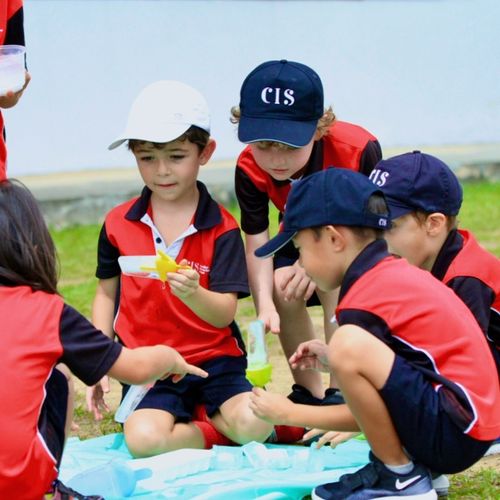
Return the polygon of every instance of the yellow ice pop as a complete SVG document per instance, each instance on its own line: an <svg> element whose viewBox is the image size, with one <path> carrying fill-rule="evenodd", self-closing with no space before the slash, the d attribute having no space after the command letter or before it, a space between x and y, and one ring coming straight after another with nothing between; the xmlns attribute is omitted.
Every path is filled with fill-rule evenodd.
<svg viewBox="0 0 500 500"><path fill-rule="evenodd" d="M155 260L155 267L144 266L140 266L140 271L152 272L156 272L158 275L160 280L164 283L167 281L167 273L171 272L175 272L180 269L191 269L191 267L187 265L180 265L173 259L162 251L157 249L157 256Z"/></svg>

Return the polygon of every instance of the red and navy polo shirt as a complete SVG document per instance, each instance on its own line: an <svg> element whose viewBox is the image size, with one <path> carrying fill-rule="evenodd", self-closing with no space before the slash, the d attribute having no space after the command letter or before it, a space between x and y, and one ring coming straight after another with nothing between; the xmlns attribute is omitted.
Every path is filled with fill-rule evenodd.
<svg viewBox="0 0 500 500"><path fill-rule="evenodd" d="M217 328L201 319L178 298L171 293L168 283L164 284L159 280L121 275L118 260L118 256L135 255L155 255L159 249L179 262L184 258L200 275L200 286L219 293L236 293L240 298L249 295L244 249L238 224L232 215L212 199L204 185L198 181L199 200L192 225L177 240L167 246L154 224L150 200L151 192L146 186L140 196L116 207L107 215L99 239L97 277L106 280L120 275L120 289L114 327L116 333L124 345L131 347L165 344L177 350L191 363L199 364L221 356L241 356L245 354L244 345L238 328L234 320L227 328Z"/></svg>
<svg viewBox="0 0 500 500"><path fill-rule="evenodd" d="M487 339L496 362L499 376L500 376L500 259L488 252L478 244L473 235L465 230L452 230L439 253L431 272L436 278L443 282L453 290L469 308L478 322Z"/></svg>
<svg viewBox="0 0 500 500"><path fill-rule="evenodd" d="M368 175L382 157L381 149L376 137L361 127L343 121L335 121L331 126L327 134L314 143L310 158L302 173L302 177L330 167L348 168ZM260 168L256 162L248 145L240 155L237 161L235 176L235 191L241 211L241 226L243 231L248 234L257 234L266 230L269 224L268 213L269 200L283 213L287 197L291 187L292 180L277 181Z"/></svg>
<svg viewBox="0 0 500 500"><path fill-rule="evenodd" d="M422 373L442 396L443 408L462 431L475 439L487 441L500 436L500 385L484 382L495 378L496 368L484 336L471 312L452 290L437 280L429 273L409 264L406 260L389 256L385 240L377 240L364 249L349 267L342 284L336 314L339 325L354 324L372 333Z"/></svg>
<svg viewBox="0 0 500 500"><path fill-rule="evenodd" d="M40 415L46 396L45 385L57 363L64 362L78 378L88 385L94 385L107 373L118 357L123 347L113 342L76 311L65 304L60 296L39 291L34 292L31 288L24 286L13 287L0 285L0 316L2 320L2 362L0 366L3 382L0 386L0 399L5 407L0 416L0 498L42 498L57 476L57 463L60 458L53 456L38 428Z"/></svg>
<svg viewBox="0 0 500 500"><path fill-rule="evenodd" d="M23 17L23 4L22 0L2 0L0 3L0 45L25 45ZM7 153L5 141L5 134L3 118L0 111L0 180L6 179L6 163Z"/></svg>

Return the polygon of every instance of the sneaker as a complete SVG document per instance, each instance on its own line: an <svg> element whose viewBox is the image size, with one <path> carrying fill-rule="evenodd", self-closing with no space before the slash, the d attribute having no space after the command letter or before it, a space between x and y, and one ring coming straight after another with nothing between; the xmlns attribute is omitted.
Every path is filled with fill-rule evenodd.
<svg viewBox="0 0 500 500"><path fill-rule="evenodd" d="M374 455L370 453L371 462L361 469L354 473L341 476L338 482L325 484L315 488L311 495L313 500L358 500L381 499L393 499L397 497L404 497L408 499L435 500L438 496L433 488L429 471L423 465L415 464L413 470L407 474L397 474L391 471L379 460Z"/></svg>
<svg viewBox="0 0 500 500"><path fill-rule="evenodd" d="M325 390L325 396L321 402L321 406L334 405L345 404L345 401L340 390L336 388L329 388Z"/></svg>
<svg viewBox="0 0 500 500"><path fill-rule="evenodd" d="M450 483L448 477L442 473L441 475L432 473L432 485L436 492L439 497L447 497L449 489Z"/></svg>
<svg viewBox="0 0 500 500"><path fill-rule="evenodd" d="M287 396L293 403L300 404L308 405L317 406L321 405L322 400L313 396L311 392L306 388L299 384L293 384L292 388L292 392Z"/></svg>

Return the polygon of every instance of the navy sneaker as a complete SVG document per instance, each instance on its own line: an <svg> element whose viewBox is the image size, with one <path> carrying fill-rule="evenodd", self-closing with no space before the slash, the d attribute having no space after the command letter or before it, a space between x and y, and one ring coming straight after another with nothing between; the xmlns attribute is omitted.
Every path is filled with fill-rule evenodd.
<svg viewBox="0 0 500 500"><path fill-rule="evenodd" d="M342 394L340 390L336 388L329 388L325 390L325 396L321 402L322 406L332 405L336 405L345 404L345 401Z"/></svg>
<svg viewBox="0 0 500 500"><path fill-rule="evenodd" d="M300 404L308 405L317 406L321 405L322 400L313 396L309 390L303 386L299 384L292 384L292 392L287 396L293 403Z"/></svg>
<svg viewBox="0 0 500 500"><path fill-rule="evenodd" d="M407 474L397 474L389 470L374 455L370 453L371 462L361 469L354 473L341 476L338 482L325 484L315 488L311 495L313 500L358 500L381 499L394 499L398 497L405 497L409 499L430 500L437 500L437 494L433 488L429 471L423 465L415 464L413 470Z"/></svg>

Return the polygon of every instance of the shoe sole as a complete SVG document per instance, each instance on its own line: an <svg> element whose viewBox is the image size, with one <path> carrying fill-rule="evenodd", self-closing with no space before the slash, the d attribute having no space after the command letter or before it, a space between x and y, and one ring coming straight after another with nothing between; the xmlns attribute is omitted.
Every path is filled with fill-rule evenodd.
<svg viewBox="0 0 500 500"><path fill-rule="evenodd" d="M422 494L405 496L403 495L390 496L372 497L372 500L382 499L387 500L400 500L402 497L406 500L437 500L438 496L435 490L430 491ZM311 493L312 500L325 500L323 497L317 496L313 490Z"/></svg>

